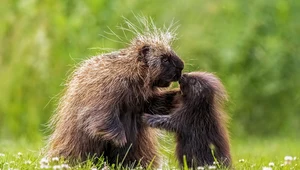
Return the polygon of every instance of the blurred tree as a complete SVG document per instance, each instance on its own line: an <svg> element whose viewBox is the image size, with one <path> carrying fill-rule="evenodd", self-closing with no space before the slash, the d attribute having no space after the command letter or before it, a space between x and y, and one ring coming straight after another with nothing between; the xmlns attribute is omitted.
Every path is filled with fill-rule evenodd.
<svg viewBox="0 0 300 170"><path fill-rule="evenodd" d="M200 0L182 1L161 1L157 0L137 1L95 1L91 0L83 1L72 1L2 0L0 6L1 23L0 28L0 75L1 79L0 88L0 137L10 139L25 138L31 140L40 140L45 133L45 126L50 116L54 111L65 81L75 65L82 60L105 51L96 50L103 48L119 49L127 45L110 40L116 38L105 33L110 28L119 35L123 36L123 32L116 27L124 24L122 15L134 22L134 13L153 17L158 26L167 25L174 19L180 26L178 33L178 39L173 46L186 63L185 72L197 70L214 72L221 77L231 97L228 105L232 119L231 129L234 136L252 135L256 136L285 135L298 135L295 129L300 129L299 115L300 105L300 80L298 76L300 72L300 41L297 36L300 31L299 12L300 1L285 0L245 1L234 0L224 1L213 0L209 1ZM105 39L102 35L110 37Z"/></svg>

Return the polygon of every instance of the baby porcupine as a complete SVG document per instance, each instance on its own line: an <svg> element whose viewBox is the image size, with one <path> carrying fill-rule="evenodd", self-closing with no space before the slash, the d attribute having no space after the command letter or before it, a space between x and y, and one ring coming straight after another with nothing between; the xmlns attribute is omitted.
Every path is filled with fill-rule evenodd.
<svg viewBox="0 0 300 170"><path fill-rule="evenodd" d="M163 129L177 133L176 134L177 142L176 151L177 157L181 166L183 166L183 157L185 154L188 167L193 167L209 165L213 165L214 156L221 165L229 167L231 164L231 158L229 140L229 136L226 125L226 116L223 110L224 101L227 101L227 94L220 80L214 74L203 72L191 72L193 73L184 74L179 81L181 92L182 93L179 100L182 103L169 115L154 115L144 114L143 119L149 126Z"/></svg>
<svg viewBox="0 0 300 170"><path fill-rule="evenodd" d="M70 160L71 162L84 161L89 157L93 156L97 158L102 156L110 163L119 163L124 159L123 166L135 166L139 163L142 167L147 167L151 161L153 167L157 167L159 163L159 158L156 147L156 136L155 131L144 124L141 117L144 112L156 114L161 108L155 108L160 101L169 100L178 92L174 91L162 91L159 87L168 87L171 82L179 80L184 65L182 61L175 53L170 46L175 37L174 33L168 29L160 29L155 26L151 19L143 18L139 18L139 23L143 28L138 28L128 21L126 21L129 30L135 33L136 37L131 41L128 47L114 52L95 56L82 62L75 70L67 82L65 91L59 103L57 111L53 117L50 125L54 130L49 139L46 149L46 156L51 157L58 156Z"/></svg>

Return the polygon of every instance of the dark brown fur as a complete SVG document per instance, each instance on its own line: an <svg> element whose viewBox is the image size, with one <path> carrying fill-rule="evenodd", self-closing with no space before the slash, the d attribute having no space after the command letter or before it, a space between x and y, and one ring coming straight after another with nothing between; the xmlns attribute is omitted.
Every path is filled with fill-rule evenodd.
<svg viewBox="0 0 300 170"><path fill-rule="evenodd" d="M164 33L154 27L151 31L144 34L139 34L131 43L127 48L111 53L93 57L83 62L75 71L68 82L63 96L60 101L57 111L52 120L51 126L54 130L49 139L47 150L47 157L52 157L56 156L63 157L72 161L84 161L89 157L95 156L96 158L102 156L110 163L115 163L120 162L124 159L123 166L136 165L139 161L141 166L146 167L153 160L152 167L157 167L159 163L159 158L156 148L157 144L155 131L144 124L141 117L143 112L156 113L161 110L155 107L157 102L173 96L177 92L168 92L165 94L158 87L168 87L172 81L176 81L180 78L183 67L183 62L173 51L169 45L170 37L170 33L162 34Z"/></svg>
<svg viewBox="0 0 300 170"><path fill-rule="evenodd" d="M213 165L214 159L212 153L212 149L217 160L220 164L229 167L231 164L231 158L229 142L229 135L226 126L225 114L223 110L224 101L227 100L226 92L222 84L218 78L212 74L203 72L194 72L192 73L184 74L179 82L182 94L180 97L181 104L171 115L153 115L145 114L143 117L144 121L152 127L164 129L170 131L176 132L177 140L176 154L181 166L183 166L183 156L186 156L187 165L190 167L194 167L208 165Z"/></svg>

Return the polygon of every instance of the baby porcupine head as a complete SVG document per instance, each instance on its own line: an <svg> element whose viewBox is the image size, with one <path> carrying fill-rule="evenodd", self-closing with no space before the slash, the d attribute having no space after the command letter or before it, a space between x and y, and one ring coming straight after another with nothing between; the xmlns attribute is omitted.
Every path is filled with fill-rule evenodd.
<svg viewBox="0 0 300 170"><path fill-rule="evenodd" d="M221 104L225 101L227 101L227 94L225 89L218 77L211 73L203 72L189 72L191 73L186 73L182 75L181 79L179 81L180 87L183 97L189 99L189 102L204 102L208 103Z"/></svg>

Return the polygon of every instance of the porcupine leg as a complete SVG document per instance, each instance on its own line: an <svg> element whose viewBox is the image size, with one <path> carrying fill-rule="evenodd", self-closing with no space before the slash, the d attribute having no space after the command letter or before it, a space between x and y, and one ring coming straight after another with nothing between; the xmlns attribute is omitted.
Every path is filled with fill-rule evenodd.
<svg viewBox="0 0 300 170"><path fill-rule="evenodd" d="M104 114L99 114L100 110L90 110L86 112L85 112L84 116L79 119L83 121L82 126L83 130L89 134L90 136L99 137L107 141L113 141L113 143L117 146L124 146L127 142L125 131L123 125L120 120L118 116L117 112L108 113L108 112Z"/></svg>
<svg viewBox="0 0 300 170"><path fill-rule="evenodd" d="M178 131L178 127L174 126L176 125L172 123L172 119L171 115L155 115L145 114L142 116L143 122L144 122L150 126L150 127L163 129L169 131Z"/></svg>
<svg viewBox="0 0 300 170"><path fill-rule="evenodd" d="M176 97L179 93L180 95L180 90L170 90L172 91L167 91L160 94L158 94L153 97L149 99L149 102L148 107L146 107L145 113L156 115L156 114L161 115L166 115L170 114L171 110L174 109L174 108L178 102L176 99Z"/></svg>

